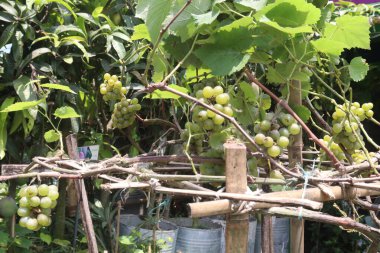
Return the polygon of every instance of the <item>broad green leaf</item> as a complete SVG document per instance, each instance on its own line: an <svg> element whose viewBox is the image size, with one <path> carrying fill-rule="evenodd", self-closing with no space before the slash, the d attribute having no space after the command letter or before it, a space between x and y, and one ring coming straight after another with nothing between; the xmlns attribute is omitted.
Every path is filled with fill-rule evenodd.
<svg viewBox="0 0 380 253"><path fill-rule="evenodd" d="M206 13L210 9L211 5L211 0L193 0L190 4L178 17L170 26L170 31L179 36L183 42L185 41L193 36L196 31L195 22L193 15L198 15ZM167 25L173 18L185 5L189 0L176 0L173 5L168 16L164 22L164 25Z"/></svg>
<svg viewBox="0 0 380 253"><path fill-rule="evenodd" d="M144 24L140 24L136 26L134 26L134 32L131 38L134 42L134 40L147 39L149 41L151 41L151 37L150 37L148 29L146 25Z"/></svg>
<svg viewBox="0 0 380 253"><path fill-rule="evenodd" d="M13 23L11 24L10 24L5 28L0 37L0 49L5 46L8 42L13 36L16 30L18 24L17 23Z"/></svg>
<svg viewBox="0 0 380 253"><path fill-rule="evenodd" d="M0 112L10 112L19 111L35 107L41 103L42 103L46 102L45 98L35 101L19 102L17 102L13 104L8 106L2 110Z"/></svg>
<svg viewBox="0 0 380 253"><path fill-rule="evenodd" d="M144 20L149 32L151 38L154 43L157 41L162 25L169 13L172 5L173 0L139 0L136 9L136 17L140 18Z"/></svg>
<svg viewBox="0 0 380 253"><path fill-rule="evenodd" d="M57 108L54 113L54 117L55 116L62 119L72 118L76 118L81 116L75 112L77 111L75 111L72 107L66 106L62 106L64 107Z"/></svg>
<svg viewBox="0 0 380 253"><path fill-rule="evenodd" d="M233 73L242 69L249 60L250 55L245 52L250 49L252 41L252 34L253 22L251 18L247 17L235 21L228 25L219 28L212 38L213 43L207 44L196 50L195 55L201 60L203 64L211 69L213 74L218 75L228 75Z"/></svg>
<svg viewBox="0 0 380 253"><path fill-rule="evenodd" d="M30 114L29 111L25 110L21 111L23 114L24 119L22 123L23 125L24 135L26 136L30 135L29 134L32 130L34 126L35 121L35 117L34 119ZM45 106L47 105L45 104L44 104Z"/></svg>
<svg viewBox="0 0 380 253"><path fill-rule="evenodd" d="M160 53L156 53L153 57L152 63L153 69L153 74L152 78L153 82L158 82L162 81L167 73L167 65L168 65L167 61L164 56Z"/></svg>
<svg viewBox="0 0 380 253"><path fill-rule="evenodd" d="M63 56L63 61L67 63L68 64L72 64L73 62L73 57L69 56L65 56L64 58Z"/></svg>
<svg viewBox="0 0 380 253"><path fill-rule="evenodd" d="M51 235L47 234L41 232L40 234L40 238L41 240L49 245L51 244L52 240L52 239Z"/></svg>
<svg viewBox="0 0 380 253"><path fill-rule="evenodd" d="M199 27L203 26L204 25L208 25L215 21L220 13L219 9L217 8L213 8L212 11L207 12L203 14L192 14L193 19L194 17L195 24Z"/></svg>
<svg viewBox="0 0 380 253"><path fill-rule="evenodd" d="M240 88L242 91L247 102L255 102L257 101L258 93L259 95L259 90L254 88L254 87L246 82L245 83L244 81L239 83Z"/></svg>
<svg viewBox="0 0 380 253"><path fill-rule="evenodd" d="M257 11L261 10L266 4L267 2L267 0L234 0L235 3L251 8Z"/></svg>
<svg viewBox="0 0 380 253"><path fill-rule="evenodd" d="M119 32L116 32L112 33L112 35L113 36L128 42L131 42L131 37L130 39L129 35Z"/></svg>
<svg viewBox="0 0 380 253"><path fill-rule="evenodd" d="M7 246L9 240L9 236L8 233L1 231L0 232L0 246L5 246L3 247Z"/></svg>
<svg viewBox="0 0 380 253"><path fill-rule="evenodd" d="M79 27L78 27L74 25L61 25L57 27L56 27L54 31L54 33L58 35L62 33L72 32L77 33L78 33L84 37L85 39L86 35Z"/></svg>
<svg viewBox="0 0 380 253"><path fill-rule="evenodd" d="M119 242L124 245L131 245L135 244L129 237L125 236L121 236L119 239Z"/></svg>
<svg viewBox="0 0 380 253"><path fill-rule="evenodd" d="M0 7L1 7L8 13L14 16L18 16L19 15L17 11L14 7L9 4L5 3L7 1L2 1L4 2L0 3Z"/></svg>
<svg viewBox="0 0 380 253"><path fill-rule="evenodd" d="M306 107L302 105L290 105L290 106L299 117L306 123L309 119L311 115L311 114L310 110Z"/></svg>
<svg viewBox="0 0 380 253"><path fill-rule="evenodd" d="M52 129L53 130L50 130L44 133L44 138L47 143L49 143L54 142L59 140L61 136L58 132Z"/></svg>
<svg viewBox="0 0 380 253"><path fill-rule="evenodd" d="M173 93L167 91L155 90L154 92L145 96L145 98L154 99L178 99L181 97ZM187 94L188 92L189 91L185 88L177 85L172 84L168 86L180 92Z"/></svg>
<svg viewBox="0 0 380 253"><path fill-rule="evenodd" d="M7 22L14 22L15 20L14 16L13 16L8 13L4 12L0 12L0 20Z"/></svg>
<svg viewBox="0 0 380 253"><path fill-rule="evenodd" d="M228 138L228 134L224 132L219 132L211 134L209 139L209 143L212 149L217 150L223 150L223 145L227 139Z"/></svg>
<svg viewBox="0 0 380 253"><path fill-rule="evenodd" d="M341 42L325 38L320 38L320 39L313 41L311 41L311 43L316 49L317 50L323 53L332 55L339 56L347 46L347 45Z"/></svg>
<svg viewBox="0 0 380 253"><path fill-rule="evenodd" d="M38 100L37 91L31 79L25 76L20 76L19 78L14 81L13 80L13 85L16 92L22 102L33 101L34 101ZM28 110L31 116L35 119L37 115L37 109L35 108L28 109ZM41 105L45 110L46 106L42 105Z"/></svg>
<svg viewBox="0 0 380 253"><path fill-rule="evenodd" d="M18 111L16 112L15 112L11 127L9 131L9 133L10 135L15 132L22 123L24 119L23 112L24 111Z"/></svg>
<svg viewBox="0 0 380 253"><path fill-rule="evenodd" d="M103 6L98 6L100 7L97 7L93 10L92 15L94 18L98 20L99 14L101 14L103 10Z"/></svg>
<svg viewBox="0 0 380 253"><path fill-rule="evenodd" d="M335 23L328 23L323 34L324 38L338 42L343 43L347 49L355 48L370 49L370 25L368 21L368 17L362 16L355 16L345 15L335 19Z"/></svg>
<svg viewBox="0 0 380 253"><path fill-rule="evenodd" d="M14 241L16 244L18 246L25 249L30 249L31 245L32 247L33 242L30 240L24 237L16 237L14 240Z"/></svg>
<svg viewBox="0 0 380 253"><path fill-rule="evenodd" d="M52 89L55 89L64 91L69 92L75 94L76 94L71 88L65 85L49 83L45 84L40 85L40 87Z"/></svg>
<svg viewBox="0 0 380 253"><path fill-rule="evenodd" d="M5 154L7 139L8 134L7 133L7 119L8 113L0 113L0 160L2 160L4 158ZM11 105L14 101L15 98L13 97L9 97L5 99L0 108L1 111Z"/></svg>
<svg viewBox="0 0 380 253"><path fill-rule="evenodd" d="M361 57L356 57L352 59L348 67L350 76L352 80L353 80L356 82L363 80L367 74L368 70L369 70L369 66L365 59L364 59Z"/></svg>
<svg viewBox="0 0 380 253"><path fill-rule="evenodd" d="M304 0L278 0L273 3L268 5L258 12L255 17L262 22L270 21L277 24L278 26L286 28L295 28L315 24L319 19L321 14L319 9L312 4L308 3Z"/></svg>

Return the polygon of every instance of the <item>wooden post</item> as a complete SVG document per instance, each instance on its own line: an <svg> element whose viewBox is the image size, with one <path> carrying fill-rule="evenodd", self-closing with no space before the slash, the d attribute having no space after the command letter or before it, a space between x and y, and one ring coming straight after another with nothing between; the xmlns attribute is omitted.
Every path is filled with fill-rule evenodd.
<svg viewBox="0 0 380 253"><path fill-rule="evenodd" d="M224 143L226 171L226 192L235 193L245 193L247 189L246 155L246 147L242 144L234 142ZM231 215L227 213L226 222L226 253L247 253L248 237L249 215L247 212L247 214Z"/></svg>
<svg viewBox="0 0 380 253"><path fill-rule="evenodd" d="M291 218L290 225L290 252L304 253L304 219L299 219ZM293 170L297 170L297 165L302 165L302 150L303 146L302 135L302 129L299 134L293 137L293 141L292 145L288 147L289 157L289 168ZM302 99L301 82L297 80L292 80L291 83L289 93L289 105L302 105Z"/></svg>
<svg viewBox="0 0 380 253"><path fill-rule="evenodd" d="M273 241L272 224L272 218L270 215L264 214L263 217L261 225L261 249L262 249L261 253L274 253Z"/></svg>
<svg viewBox="0 0 380 253"><path fill-rule="evenodd" d="M81 217L86 237L88 244L88 253L98 253L98 249L93 225L88 201L87 194L85 186L83 179L74 179L74 183L76 190L76 196L79 201ZM68 152L70 157L75 159L77 156L76 152L77 148L77 141L75 135L70 135L66 137L66 141Z"/></svg>

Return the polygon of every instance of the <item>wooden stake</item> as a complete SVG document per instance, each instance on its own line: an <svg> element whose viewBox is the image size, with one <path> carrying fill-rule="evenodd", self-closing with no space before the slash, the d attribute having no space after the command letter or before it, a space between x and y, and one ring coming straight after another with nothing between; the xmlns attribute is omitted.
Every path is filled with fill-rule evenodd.
<svg viewBox="0 0 380 253"><path fill-rule="evenodd" d="M304 253L304 219L299 219L291 218L290 227L290 252ZM302 135L302 128L298 135L293 136L293 141L292 145L288 147L289 157L289 168L293 171L298 172L297 166L302 165L302 150L303 146ZM289 91L289 104L298 105L302 105L302 99L301 82L297 80L292 80Z"/></svg>
<svg viewBox="0 0 380 253"><path fill-rule="evenodd" d="M232 193L245 193L247 189L246 157L246 147L242 144L232 142L224 144L226 171L226 191ZM247 212L246 214L234 215L227 215L226 220L226 253L247 253L248 237L249 215Z"/></svg>
<svg viewBox="0 0 380 253"><path fill-rule="evenodd" d="M264 213L263 218L261 225L261 243L262 253L274 253L273 241L272 224L272 219L270 215L265 214Z"/></svg>
<svg viewBox="0 0 380 253"><path fill-rule="evenodd" d="M91 216L87 195L85 187L84 180L82 179L74 179L74 183L76 190L76 196L79 201L81 218L82 220L83 226L88 244L88 253L98 253L98 250L96 238L92 221ZM70 158L76 159L77 157L76 149L77 151L77 141L75 135L70 135L66 138L66 142L68 151Z"/></svg>

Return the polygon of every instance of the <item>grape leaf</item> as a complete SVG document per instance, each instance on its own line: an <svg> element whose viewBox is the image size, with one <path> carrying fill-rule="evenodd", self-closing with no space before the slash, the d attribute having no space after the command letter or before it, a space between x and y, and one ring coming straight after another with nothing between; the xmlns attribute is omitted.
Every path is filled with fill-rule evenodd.
<svg viewBox="0 0 380 253"><path fill-rule="evenodd" d="M213 8L212 11L207 12L203 14L192 14L193 19L194 17L195 24L199 27L203 26L201 25L206 25L210 24L214 21L215 21L218 16L220 13L219 9L215 8Z"/></svg>
<svg viewBox="0 0 380 253"><path fill-rule="evenodd" d="M361 57L356 57L352 59L348 67L349 73L351 78L356 82L360 81L364 79L369 69L369 66L365 59L364 59Z"/></svg>
<svg viewBox="0 0 380 253"><path fill-rule="evenodd" d="M240 88L243 92L244 96L248 103L249 102L255 102L257 101L258 93L259 95L259 90L254 88L254 87L246 82L245 83L244 81L239 84Z"/></svg>
<svg viewBox="0 0 380 253"><path fill-rule="evenodd" d="M54 117L55 116L62 119L72 118L76 118L81 116L75 112L77 111L75 111L72 107L66 106L62 106L64 107L57 108L54 113Z"/></svg>
<svg viewBox="0 0 380 253"><path fill-rule="evenodd" d="M173 0L167 1L169 0L139 0L136 9L136 17L140 18L144 20L148 30L151 38L153 42L156 42L160 32L162 25L169 13L172 5Z"/></svg>
<svg viewBox="0 0 380 253"><path fill-rule="evenodd" d="M296 105L290 104L290 106L299 117L306 123L309 119L311 115L311 114L310 110L306 107L302 105Z"/></svg>
<svg viewBox="0 0 380 253"><path fill-rule="evenodd" d="M350 49L355 47L365 49L370 49L370 25L367 17L361 16L353 16L346 15L339 17L335 20L335 24L331 23L326 24L326 26L323 36L328 39L345 44L345 48Z"/></svg>
<svg viewBox="0 0 380 253"><path fill-rule="evenodd" d="M59 133L52 129L53 130L48 130L50 131L45 132L44 137L45 141L48 143L54 142L59 140L61 135Z"/></svg>
<svg viewBox="0 0 380 253"><path fill-rule="evenodd" d="M140 24L136 26L134 26L134 32L131 38L134 42L134 40L147 39L149 41L151 41L151 37L150 37L148 29L146 25L144 24Z"/></svg>
<svg viewBox="0 0 380 253"><path fill-rule="evenodd" d="M312 45L319 51L323 53L328 54L339 56L347 46L344 43L337 41L325 38L320 38L320 39L313 41L311 41Z"/></svg>
<svg viewBox="0 0 380 253"><path fill-rule="evenodd" d="M249 60L250 55L245 52L251 48L252 38L253 19L249 17L246 17L235 21L228 25L219 28L210 40L214 42L205 45L195 51L195 55L201 60L203 64L211 69L213 74L218 75L228 75L233 73L242 69Z"/></svg>
<svg viewBox="0 0 380 253"><path fill-rule="evenodd" d="M261 10L266 4L267 2L267 0L234 0L235 3L248 7L257 11Z"/></svg>
<svg viewBox="0 0 380 253"><path fill-rule="evenodd" d="M223 145L227 139L228 138L228 134L224 132L219 132L215 133L212 133L209 138L209 143L212 149L217 150L223 150Z"/></svg>
<svg viewBox="0 0 380 253"><path fill-rule="evenodd" d="M52 237L48 234L42 233L41 231L40 236L40 238L41 240L49 245L50 245L52 241Z"/></svg>

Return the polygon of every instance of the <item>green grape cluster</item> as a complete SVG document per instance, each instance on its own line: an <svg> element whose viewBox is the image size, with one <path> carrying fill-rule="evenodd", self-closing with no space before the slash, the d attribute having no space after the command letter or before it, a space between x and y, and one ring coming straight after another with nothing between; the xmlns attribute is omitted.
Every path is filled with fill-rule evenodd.
<svg viewBox="0 0 380 253"><path fill-rule="evenodd" d="M358 164L363 162L368 160L367 159L367 158L363 150L355 150L355 153L351 155L353 160L354 164ZM368 154L370 158L371 158L375 157L376 153L372 152L369 152Z"/></svg>
<svg viewBox="0 0 380 253"><path fill-rule="evenodd" d="M196 91L196 97L201 101L211 106L216 110L221 112L229 116L233 116L234 112L229 103L230 98L228 94L224 92L224 88L218 85L214 87L206 86L202 89ZM222 128L219 127L225 122L225 118L208 109L206 109L200 106L196 106L193 111L192 117L193 121L197 123L200 127L207 131L218 131Z"/></svg>
<svg viewBox="0 0 380 253"><path fill-rule="evenodd" d="M363 121L368 118L372 118L374 113L372 110L374 104L370 103L365 103L361 106L357 101L351 104L350 110L353 115L348 113L348 104L345 104L336 106L334 113L332 115L333 120L332 125L332 130L335 142L344 146L349 154L354 154L356 150L362 149L358 139L363 140L363 137L361 133L359 123Z"/></svg>
<svg viewBox="0 0 380 253"><path fill-rule="evenodd" d="M108 101L114 101L122 99L127 93L127 88L122 86L122 84L118 77L116 75L112 75L112 77L109 73L105 73L107 74L104 74L104 81L100 86L100 92L103 96L103 100L107 102Z"/></svg>
<svg viewBox="0 0 380 253"><path fill-rule="evenodd" d="M38 231L40 228L50 226L52 221L51 218L51 210L55 208L57 204L57 200L59 196L58 190L57 186L53 185L42 184L38 186L36 185L25 186L21 188L18 195L20 197L18 201L19 207L17 211L18 216L20 216L19 225L33 231Z"/></svg>
<svg viewBox="0 0 380 253"><path fill-rule="evenodd" d="M329 135L325 135L322 140L321 138L320 140L324 143L324 145L330 149L337 158L337 159L341 161L345 159L345 155L338 143L334 142L333 138L330 136ZM321 160L327 160L327 158L325 153L322 149L321 151Z"/></svg>
<svg viewBox="0 0 380 253"><path fill-rule="evenodd" d="M8 184L6 183L0 183L0 199L1 199L7 196L8 194Z"/></svg>
<svg viewBox="0 0 380 253"><path fill-rule="evenodd" d="M301 130L301 127L291 115L286 113L281 113L276 117L274 113L268 112L265 117L262 121L256 123L254 127L254 131L256 134L254 137L254 141L263 148L266 149L267 154L272 157L278 157L283 151L283 149L287 148L290 143L290 136L299 134Z"/></svg>
<svg viewBox="0 0 380 253"><path fill-rule="evenodd" d="M125 99L127 98L123 97L120 102L116 103L114 107L114 110L112 115L112 119L113 127L121 129L129 126L132 125L135 120L136 116L135 113L141 110L141 106L137 98L129 99Z"/></svg>

